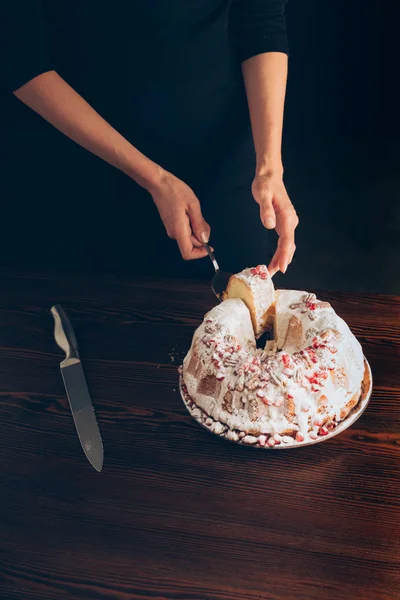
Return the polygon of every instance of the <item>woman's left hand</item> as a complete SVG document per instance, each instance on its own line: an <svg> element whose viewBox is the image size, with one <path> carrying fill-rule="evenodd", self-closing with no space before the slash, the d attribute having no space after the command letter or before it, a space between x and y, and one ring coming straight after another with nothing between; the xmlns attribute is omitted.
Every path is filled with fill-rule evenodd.
<svg viewBox="0 0 400 600"><path fill-rule="evenodd" d="M296 248L295 243L295 230L299 222L296 212L289 198L281 175L256 175L252 185L252 191L255 201L260 205L260 217L263 224L267 229L275 229L279 237L276 251L268 267L269 274L273 276L279 269L283 274L292 260Z"/></svg>

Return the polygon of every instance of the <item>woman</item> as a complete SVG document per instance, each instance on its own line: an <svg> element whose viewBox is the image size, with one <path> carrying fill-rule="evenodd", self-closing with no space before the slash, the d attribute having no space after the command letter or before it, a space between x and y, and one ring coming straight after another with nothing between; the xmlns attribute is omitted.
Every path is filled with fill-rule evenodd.
<svg viewBox="0 0 400 600"><path fill-rule="evenodd" d="M295 251L294 234L298 219L284 187L281 154L282 121L287 72L287 44L283 0L137 0L133 2L97 0L10 0L2 10L1 55L3 157L2 188L9 200L7 218L17 234L22 220L26 223L24 241L30 236L30 252L39 247L45 252L76 249L80 257L106 249L105 255L121 243L120 254L141 250L164 269L171 259L170 249L161 239L149 199L151 195L169 237L175 239L184 260L206 257L202 243L210 239L210 227L202 213L202 207L213 226L213 243L224 267L238 270L249 260L265 261L265 242L259 228L277 229L278 245L269 266L270 273L285 272ZM45 121L93 154L119 170L113 171L49 128ZM249 216L254 210L251 195L259 206L260 226ZM28 107L45 119L39 119Z"/></svg>

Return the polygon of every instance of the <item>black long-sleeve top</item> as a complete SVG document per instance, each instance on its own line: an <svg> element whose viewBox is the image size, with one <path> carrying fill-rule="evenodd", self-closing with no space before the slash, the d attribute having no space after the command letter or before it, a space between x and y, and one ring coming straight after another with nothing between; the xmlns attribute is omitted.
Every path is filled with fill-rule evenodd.
<svg viewBox="0 0 400 600"><path fill-rule="evenodd" d="M70 209L63 213L64 224L69 215L78 215L62 235L56 227L58 241L64 237L74 245L99 229L103 212L106 220L113 215L131 224L137 221L136 207L141 206L141 228L155 218L139 187L68 140L17 99L12 92L43 72L55 70L107 120L146 155L191 185L206 185L206 180L214 177L222 158L228 160L228 189L221 195L230 199L232 190L247 190L253 171L252 156L247 160L246 151L253 152L247 103L240 67L241 62L257 54L274 51L288 53L284 14L285 0L0 0L0 195L2 199L1 222L6 224L12 240L3 247L15 249L15 239L24 239L31 252L37 245L52 248L49 236L54 227L45 223L54 212L54 203ZM87 225L71 240L71 233L81 222ZM22 216L29 225L23 234L20 230ZM201 195L205 210L208 195ZM228 156L238 156L240 165ZM153 239L164 239L160 231ZM114 230L111 224L104 236Z"/></svg>
<svg viewBox="0 0 400 600"><path fill-rule="evenodd" d="M13 91L37 75L50 70L60 70L74 79L80 71L82 79L115 71L140 81L168 80L184 81L191 78L198 78L223 67L227 62L229 48L233 49L239 62L260 53L273 51L288 52L284 13L285 0L112 0L57 0L3 0L0 10L1 36L0 81L4 90Z"/></svg>
<svg viewBox="0 0 400 600"><path fill-rule="evenodd" d="M54 69L107 120L149 157L176 171L183 161L193 162L196 153L204 155L212 150L216 156L222 155L248 126L247 108L240 68L241 62L257 54L271 51L288 52L284 13L285 0L56 0L3 0L0 4L0 130L18 149L18 137L34 137L40 146L32 159L43 165L49 162L49 152L59 153L67 152L66 141L46 131L45 124L13 96L12 92L41 73ZM46 136L52 136L51 144L45 142Z"/></svg>

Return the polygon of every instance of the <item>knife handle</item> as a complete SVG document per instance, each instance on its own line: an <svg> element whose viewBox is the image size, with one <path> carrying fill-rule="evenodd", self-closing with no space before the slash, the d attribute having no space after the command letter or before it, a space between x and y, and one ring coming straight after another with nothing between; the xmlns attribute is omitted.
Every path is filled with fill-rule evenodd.
<svg viewBox="0 0 400 600"><path fill-rule="evenodd" d="M68 316L64 310L60 305L55 305L50 309L54 319L55 327L54 334L55 340L60 348L66 353L66 359L79 359L78 345L73 328Z"/></svg>

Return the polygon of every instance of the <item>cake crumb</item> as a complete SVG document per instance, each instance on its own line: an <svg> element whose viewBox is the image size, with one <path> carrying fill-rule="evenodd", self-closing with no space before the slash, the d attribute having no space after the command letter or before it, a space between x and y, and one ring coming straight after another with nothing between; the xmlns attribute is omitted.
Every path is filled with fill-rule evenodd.
<svg viewBox="0 0 400 600"><path fill-rule="evenodd" d="M184 356L184 354L175 347L173 347L169 354L168 354L170 362L173 364L182 364Z"/></svg>

